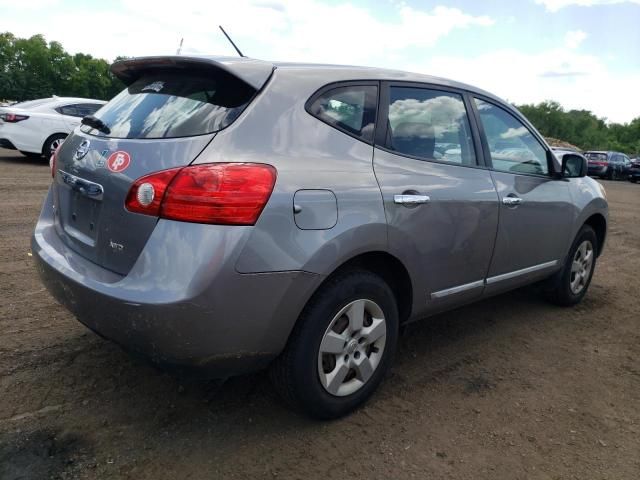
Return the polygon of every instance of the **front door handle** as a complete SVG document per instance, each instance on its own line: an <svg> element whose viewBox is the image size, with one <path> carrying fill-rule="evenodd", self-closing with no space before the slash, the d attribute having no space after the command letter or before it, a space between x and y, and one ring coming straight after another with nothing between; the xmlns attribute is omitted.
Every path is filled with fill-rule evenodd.
<svg viewBox="0 0 640 480"><path fill-rule="evenodd" d="M522 203L522 199L518 197L512 196L507 196L502 199L502 203L507 206L517 206L521 204Z"/></svg>
<svg viewBox="0 0 640 480"><path fill-rule="evenodd" d="M430 202L430 197L426 195L416 194L395 194L394 197L394 203L396 204L408 206L418 205L428 203Z"/></svg>

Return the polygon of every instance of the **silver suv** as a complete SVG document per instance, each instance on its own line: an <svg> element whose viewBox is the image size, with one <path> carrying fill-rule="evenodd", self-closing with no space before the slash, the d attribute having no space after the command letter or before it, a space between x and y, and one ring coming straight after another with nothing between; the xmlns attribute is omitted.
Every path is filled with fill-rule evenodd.
<svg viewBox="0 0 640 480"><path fill-rule="evenodd" d="M112 70L128 87L75 130L51 159L53 180L31 241L41 279L53 295L93 331L161 364L201 367L214 376L225 377L269 366L276 388L294 406L318 418L333 418L347 413L371 396L391 364L401 324L544 279L551 299L562 305L576 304L585 295L606 236L607 204L602 186L586 176L585 158L568 153L558 160L540 135L517 110L489 93L451 81L410 73L368 68L264 62L258 60L182 56L129 59L114 64Z"/></svg>

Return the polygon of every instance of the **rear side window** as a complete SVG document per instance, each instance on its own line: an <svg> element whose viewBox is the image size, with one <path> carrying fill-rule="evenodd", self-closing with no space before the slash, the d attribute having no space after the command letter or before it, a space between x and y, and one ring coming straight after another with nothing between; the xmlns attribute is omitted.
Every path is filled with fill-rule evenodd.
<svg viewBox="0 0 640 480"><path fill-rule="evenodd" d="M56 111L64 115L72 116L81 118L85 116L92 115L103 105L97 104L75 104L71 105L63 106L56 108Z"/></svg>
<svg viewBox="0 0 640 480"><path fill-rule="evenodd" d="M349 85L341 86L325 91L318 96L313 98L307 106L308 112L328 124L360 139L372 144L374 135L377 99L377 87L373 85Z"/></svg>
<svg viewBox="0 0 640 480"><path fill-rule="evenodd" d="M133 138L142 139L188 137L216 132L231 124L240 114L256 93L255 89L226 72L176 72L168 71L144 75L133 83L97 112L96 117L103 121L111 132L107 134L83 125L82 130L93 135L117 138Z"/></svg>
<svg viewBox="0 0 640 480"><path fill-rule="evenodd" d="M386 147L401 154L425 159L465 165L475 165L476 161L467 112L462 98L460 94L422 88L406 87L391 87L390 94Z"/></svg>

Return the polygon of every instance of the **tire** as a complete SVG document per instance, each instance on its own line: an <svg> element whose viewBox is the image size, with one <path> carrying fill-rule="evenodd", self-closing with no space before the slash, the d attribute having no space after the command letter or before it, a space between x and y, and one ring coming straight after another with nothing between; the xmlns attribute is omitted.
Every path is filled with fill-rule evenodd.
<svg viewBox="0 0 640 480"><path fill-rule="evenodd" d="M560 306L571 306L580 302L586 294L592 278L596 263L597 249L597 238L593 229L587 225L583 225L572 245L562 270L549 280L547 284L547 292L549 300ZM589 257L590 251L590 261L585 260Z"/></svg>
<svg viewBox="0 0 640 480"><path fill-rule="evenodd" d="M66 139L67 135L65 134L54 134L48 138L45 142L43 146L42 154L45 158L49 159L57 147Z"/></svg>
<svg viewBox="0 0 640 480"><path fill-rule="evenodd" d="M35 159L40 159L42 158L42 154L40 153L28 152L24 151L20 151L20 153L28 158Z"/></svg>
<svg viewBox="0 0 640 480"><path fill-rule="evenodd" d="M316 292L301 314L284 350L271 367L270 376L275 389L290 406L312 417L320 419L333 419L348 414L368 399L379 385L392 362L397 344L399 324L398 310L395 298L389 286L378 275L362 270L351 270L332 278ZM362 318L362 328L358 329L358 318ZM386 335L379 337L383 330ZM321 353L321 348L326 349L325 353Z"/></svg>

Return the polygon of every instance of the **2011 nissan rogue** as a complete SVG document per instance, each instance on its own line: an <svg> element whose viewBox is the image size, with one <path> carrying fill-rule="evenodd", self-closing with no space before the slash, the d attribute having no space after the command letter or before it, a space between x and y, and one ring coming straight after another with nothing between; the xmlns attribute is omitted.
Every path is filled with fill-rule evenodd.
<svg viewBox="0 0 640 480"><path fill-rule="evenodd" d="M270 366L275 387L293 405L318 418L334 418L350 411L372 395L392 361L401 324L543 279L553 301L572 306L584 297L606 237L607 205L603 188L588 176L585 158L568 153L559 161L539 134L516 109L490 94L467 85L423 75L371 68L267 62L242 58L178 56L129 59L115 63L111 69L128 87L71 134L51 159L53 179L32 239L32 248L42 280L52 294L93 331L159 363L201 367L213 375L224 377Z"/></svg>

